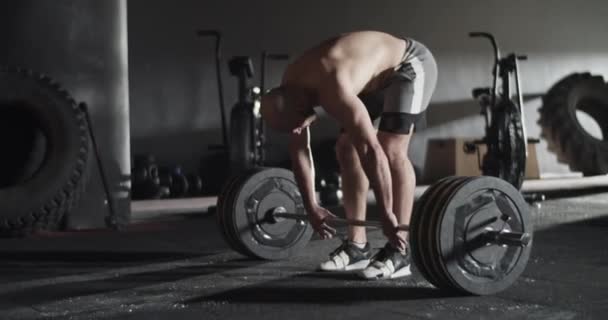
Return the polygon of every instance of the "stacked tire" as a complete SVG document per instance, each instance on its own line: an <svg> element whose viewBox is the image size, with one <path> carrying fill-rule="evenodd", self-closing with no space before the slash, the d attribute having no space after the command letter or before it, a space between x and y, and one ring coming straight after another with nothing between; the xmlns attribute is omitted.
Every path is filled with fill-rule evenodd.
<svg viewBox="0 0 608 320"><path fill-rule="evenodd" d="M4 151L0 160L0 236L22 235L37 229L55 229L60 226L62 219L78 202L85 188L89 167L91 151L85 114L72 97L54 81L48 77L25 69L0 67L0 143Z"/></svg>
<svg viewBox="0 0 608 320"><path fill-rule="evenodd" d="M602 76L594 75L587 73L574 73L562 79L553 86L543 98L543 106L539 109L540 115L539 123L542 129L542 137L547 140L550 151L556 153L559 162L568 164L571 170L582 173L587 176L603 174L608 173L608 86ZM599 126L602 134L601 138L590 134L581 123L577 117L577 111L582 111L594 119Z"/></svg>

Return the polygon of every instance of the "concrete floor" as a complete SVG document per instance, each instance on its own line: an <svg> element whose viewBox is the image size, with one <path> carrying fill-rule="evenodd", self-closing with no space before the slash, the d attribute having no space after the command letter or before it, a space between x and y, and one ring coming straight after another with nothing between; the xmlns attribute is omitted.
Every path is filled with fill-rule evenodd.
<svg viewBox="0 0 608 320"><path fill-rule="evenodd" d="M312 241L301 255L289 261L275 262L251 261L229 251L222 241L212 216L148 223L130 227L126 232L95 231L40 235L29 239L0 239L0 319L294 319L605 319L608 312L608 193L545 201L540 207L533 207L537 228L532 255L526 271L513 287L497 295L483 297L451 296L434 288L418 275L393 281L362 282L351 275L326 274L313 271L318 263L338 244L340 240ZM371 234L372 242L377 248L384 244L379 233L374 230Z"/></svg>

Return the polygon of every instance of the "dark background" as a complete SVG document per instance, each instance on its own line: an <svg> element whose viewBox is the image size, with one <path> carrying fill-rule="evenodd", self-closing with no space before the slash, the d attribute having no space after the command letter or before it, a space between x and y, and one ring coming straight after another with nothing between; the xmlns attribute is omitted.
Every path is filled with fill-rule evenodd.
<svg viewBox="0 0 608 320"><path fill-rule="evenodd" d="M48 75L58 82L78 101L88 104L94 128L100 144L100 155L104 163L118 209L122 212L128 212L130 201L128 192L130 164L128 63L127 48L127 1L66 0L56 1L32 0L12 0L0 2L0 36L1 41L0 64L27 68ZM107 213L105 198L96 168L91 173L86 195L81 203L81 210L75 210L69 217L69 224L80 226L105 224L103 220Z"/></svg>
<svg viewBox="0 0 608 320"><path fill-rule="evenodd" d="M438 59L439 80L429 113L429 128L416 134L411 145L410 154L415 165L424 170L428 139L439 137L480 137L483 133L482 119L478 116L479 106L469 97L472 87L486 86L490 83L491 51L488 43L467 38L468 31L490 31L496 35L505 53L513 51L528 54L530 59L521 64L524 94L542 94L558 80L569 73L587 71L608 76L608 45L606 41L608 6L603 0L569 1L508 1L486 0L456 1L420 0L344 1L312 1L160 0L13 0L0 3L0 64L24 66L50 75L61 82L78 101L85 101L90 105L94 126L101 140L102 158L110 169L113 189L126 208L129 195L121 190L128 186L131 154L152 153L163 163L183 164L187 171L197 171L203 157L209 154L208 147L221 141L212 41L195 37L196 29L219 29L224 35L224 57L251 55L257 68L261 50L297 55L301 51L332 35L353 30L372 29L414 38L426 44ZM541 175L568 174L570 169L558 162L543 141L538 147ZM526 124L530 136L539 137L537 109L541 103L539 98L526 103ZM270 132L268 152L271 162L276 163L286 159L283 137ZM98 178L94 176L88 198L82 205L92 210L105 210ZM337 129L325 118L313 127L314 143L333 138ZM236 98L236 80L229 76L225 62L222 66L228 113ZM268 85L278 84L285 63L271 64ZM593 121L586 121L589 131L596 130Z"/></svg>
<svg viewBox="0 0 608 320"><path fill-rule="evenodd" d="M257 66L260 51L287 52L293 56L323 39L338 33L362 29L373 29L414 38L426 44L435 54L439 67L439 80L430 111L430 127L415 137L410 152L415 164L423 168L426 155L426 140L432 137L481 136L483 132L481 119L477 115L479 108L470 96L471 88L489 84L491 56L490 43L466 37L469 31L491 31L496 35L505 53L514 51L529 54L530 60L521 64L524 93L543 93L560 78L572 72L590 71L601 74L608 74L608 44L606 40L608 5L603 0L569 1L500 1L494 0L452 1L426 0L334 1L256 1L214 0L200 1L129 0L129 51L131 98L131 131L133 152L153 151L163 160L178 161L194 168L207 145L220 141L212 41L197 39L192 32L199 27L220 29L225 35L225 57L236 55L252 55ZM568 169L556 162L543 143L538 147L542 172L566 173ZM541 102L538 98L527 103L527 125L530 135L538 137L537 109ZM273 134L270 138L269 152L272 159L285 157L282 139ZM228 108L235 102L236 82L224 66ZM317 139L330 137L336 132L331 123L319 123L312 135ZM269 77L269 84L278 84L284 64L276 63Z"/></svg>

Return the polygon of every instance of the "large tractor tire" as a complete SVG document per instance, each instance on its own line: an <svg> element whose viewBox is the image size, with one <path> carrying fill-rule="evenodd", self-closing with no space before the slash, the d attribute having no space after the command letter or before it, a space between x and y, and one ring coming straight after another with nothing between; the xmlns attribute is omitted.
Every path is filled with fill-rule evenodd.
<svg viewBox="0 0 608 320"><path fill-rule="evenodd" d="M0 143L3 152L0 158L0 236L24 235L34 230L53 230L59 226L63 218L78 202L86 184L89 169L90 143L85 115L68 93L48 77L24 69L0 67Z"/></svg>
<svg viewBox="0 0 608 320"><path fill-rule="evenodd" d="M592 75L588 73L575 73L564 78L554 85L544 97L542 106L539 110L540 114L539 124L542 128L541 136L548 141L549 150L556 154L559 162L568 164L571 170L582 173L586 176L604 174L608 173L608 86L602 76ZM581 122L579 116L581 112L592 118L599 127L601 136L591 134L588 126Z"/></svg>

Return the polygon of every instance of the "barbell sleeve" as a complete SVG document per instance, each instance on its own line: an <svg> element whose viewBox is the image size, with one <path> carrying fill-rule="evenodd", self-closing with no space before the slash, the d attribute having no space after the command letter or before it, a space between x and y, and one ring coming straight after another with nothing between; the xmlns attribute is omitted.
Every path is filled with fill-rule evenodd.
<svg viewBox="0 0 608 320"><path fill-rule="evenodd" d="M528 233L516 232L494 231L487 231L483 235L488 244L492 244L508 246L517 246L524 247L528 246L531 240L531 235Z"/></svg>

